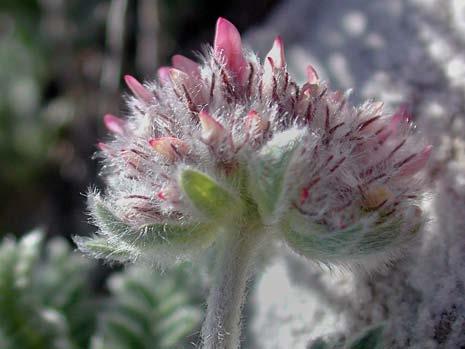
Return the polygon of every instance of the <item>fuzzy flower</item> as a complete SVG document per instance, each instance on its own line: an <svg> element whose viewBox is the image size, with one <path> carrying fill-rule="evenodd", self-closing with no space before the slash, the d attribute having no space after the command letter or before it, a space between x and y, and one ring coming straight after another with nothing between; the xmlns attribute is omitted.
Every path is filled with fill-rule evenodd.
<svg viewBox="0 0 465 349"><path fill-rule="evenodd" d="M262 244L276 238L281 239L296 252L313 260L325 263L354 263L363 266L368 261L386 261L396 255L414 236L422 222L422 214L418 204L424 190L419 173L430 156L431 148L416 137L409 113L404 108L391 115L384 110L382 103L369 101L355 108L347 102L348 94L330 90L310 65L307 69L307 81L302 85L297 84L287 71L282 38L276 38L270 51L262 61L252 52L242 48L240 33L229 21L219 18L213 48L205 51L199 64L179 54L172 57L172 66L159 68L158 80L142 84L130 75L124 79L132 95L127 97L128 115L123 119L108 114L103 121L113 137L99 146L107 188L104 195L94 191L89 194L90 213L99 230L93 238L78 238L77 243L82 250L98 257L120 261L140 260L162 266L190 258L215 243L225 251L219 254L223 261L217 264L226 267L224 260L229 258L237 275L246 274L247 267L241 266L258 235ZM218 332L231 333L226 324L217 324ZM238 343L227 346L214 342L209 347L232 348ZM221 336L204 330L204 342L208 338ZM241 318L236 313L231 321L237 325ZM219 317L215 312L206 322ZM238 279L245 284L247 276Z"/></svg>

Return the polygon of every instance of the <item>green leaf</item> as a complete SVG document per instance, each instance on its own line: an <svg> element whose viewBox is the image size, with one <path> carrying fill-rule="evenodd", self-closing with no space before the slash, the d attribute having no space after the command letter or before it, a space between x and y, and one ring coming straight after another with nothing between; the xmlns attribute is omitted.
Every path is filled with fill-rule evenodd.
<svg viewBox="0 0 465 349"><path fill-rule="evenodd" d="M207 175L199 171L191 169L184 169L180 174L179 182L182 189L193 205L196 209L210 219L221 219L227 215L231 217L236 212L241 209L242 205L239 199L223 186Z"/></svg>
<svg viewBox="0 0 465 349"><path fill-rule="evenodd" d="M351 343L348 347L348 349L383 349L383 334L384 326L380 325L368 329Z"/></svg>
<svg viewBox="0 0 465 349"><path fill-rule="evenodd" d="M327 261L374 254L390 247L396 246L402 242L409 238L409 234L402 231L400 221L389 221L382 223L376 223L360 222L346 228L332 231L323 225L315 223L296 210L291 210L282 226L284 238L288 245L298 253L312 259L318 259L322 261Z"/></svg>
<svg viewBox="0 0 465 349"><path fill-rule="evenodd" d="M156 245L171 244L185 244L197 239L208 238L210 235L210 227L204 224L180 224L176 222L168 223L158 223L143 225L136 228L124 222L111 211L101 199L93 198L92 213L99 227L108 237L109 242L106 246L110 247L115 244L111 242L113 238L128 244L133 247L148 247ZM101 245L103 241L99 240L97 244Z"/></svg>
<svg viewBox="0 0 465 349"><path fill-rule="evenodd" d="M129 261L137 255L134 250L125 244L118 244L109 242L107 238L102 237L98 235L95 235L91 237L87 237L75 236L73 239L79 250L85 253L101 259L107 259L122 263Z"/></svg>
<svg viewBox="0 0 465 349"><path fill-rule="evenodd" d="M171 221L135 226L125 222L115 214L106 202L97 194L90 194L89 199L89 208L93 219L99 230L93 237L75 237L74 240L81 251L95 257L123 263L141 258L150 263L156 263L160 265L169 265L177 261L188 258L192 252L206 248L213 242L216 231L208 224L183 224Z"/></svg>
<svg viewBox="0 0 465 349"><path fill-rule="evenodd" d="M279 217L283 208L287 207L288 202L285 200L286 184L286 175L291 161L295 152L298 148L304 134L304 130L290 129L277 135L261 149L257 157L249 162L249 189L255 200L264 219L267 221L275 222Z"/></svg>

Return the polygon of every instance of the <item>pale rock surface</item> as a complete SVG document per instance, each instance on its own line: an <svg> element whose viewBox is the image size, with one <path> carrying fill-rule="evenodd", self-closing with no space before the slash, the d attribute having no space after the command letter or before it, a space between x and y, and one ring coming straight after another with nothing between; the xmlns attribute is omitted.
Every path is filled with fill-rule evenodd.
<svg viewBox="0 0 465 349"><path fill-rule="evenodd" d="M419 130L434 147L434 155L427 172L427 182L432 190L423 207L429 220L418 242L405 257L386 270L367 275L359 271L352 272L328 271L298 257L284 248L259 278L250 296L255 308L249 325L257 348L283 348L304 349L317 337L350 337L368 325L386 321L386 348L465 348L465 0L325 0L288 0L282 2L263 24L248 33L246 41L264 55L276 33L283 36L286 46L286 53L290 70L303 80L306 65L312 62L324 80L329 80L334 88L354 88L353 103L368 98L381 99L392 109L403 102L411 106Z"/></svg>

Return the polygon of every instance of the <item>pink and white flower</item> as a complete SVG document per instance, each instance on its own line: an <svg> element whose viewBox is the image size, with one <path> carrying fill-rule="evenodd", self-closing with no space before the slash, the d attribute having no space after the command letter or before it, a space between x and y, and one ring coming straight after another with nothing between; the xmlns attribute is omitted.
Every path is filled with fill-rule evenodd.
<svg viewBox="0 0 465 349"><path fill-rule="evenodd" d="M98 231L92 238L75 238L80 249L97 257L120 261L140 260L164 266L190 257L215 243L217 260L202 335L204 349L234 349L239 346L241 313L247 281L255 252L278 237L296 252L312 260L329 264L351 264L369 268L397 256L413 240L423 221L418 204L425 190L421 180L421 171L426 165L432 149L415 134L410 116L404 107L392 115L383 109L382 102L368 102L356 107L349 104L347 92L331 91L312 66L306 68L307 82L300 86L287 71L283 41L278 37L263 62L252 52L243 48L238 30L227 20L219 18L213 48L205 52L200 64L180 55L174 55L171 66L158 69L158 80L143 84L127 74L124 79L133 96L128 98L129 115L123 119L107 114L103 120L111 135L108 141L99 145L107 187L105 193L90 192L89 209Z"/></svg>
<svg viewBox="0 0 465 349"><path fill-rule="evenodd" d="M168 256L175 260L188 258L192 251L206 248L214 241L221 227L237 224L252 225L284 240L298 253L326 263L354 261L361 264L366 256L391 257L411 239L423 220L418 204L424 192L420 173L431 153L431 146L424 144L415 134L410 116L405 108L391 115L378 102L368 102L356 107L349 104L346 94L331 90L310 65L306 69L308 81L302 85L295 82L287 70L283 40L277 37L270 51L262 61L252 52L243 48L238 30L227 19L219 18L213 48L207 51L199 63L178 54L172 58L172 67L159 68L158 80L143 84L127 74L124 79L133 96L128 98L129 113L124 120L112 115L105 115L104 123L113 136L100 146L107 186L105 194L90 193L91 213L100 230L95 238L101 245L92 247L92 239L79 240L81 248L108 258L135 259L149 255L153 261L163 264ZM191 191L190 185L210 188L212 192ZM184 183L186 170L199 176ZM209 200L216 200L217 209L205 210ZM234 199L235 208L228 204L229 196Z"/></svg>

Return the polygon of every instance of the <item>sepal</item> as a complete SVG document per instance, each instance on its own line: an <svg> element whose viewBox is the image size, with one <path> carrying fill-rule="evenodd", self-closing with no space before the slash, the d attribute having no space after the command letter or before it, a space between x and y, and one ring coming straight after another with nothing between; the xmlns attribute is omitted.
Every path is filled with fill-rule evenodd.
<svg viewBox="0 0 465 349"><path fill-rule="evenodd" d="M214 236L211 227L205 224L180 224L176 222L147 224L136 227L125 222L116 215L109 206L98 194L90 194L89 199L89 207L93 220L100 230L92 237L74 237L79 249L95 257L120 262L132 261L140 258L144 259L151 258L157 263L163 264L163 259L170 259L170 254L178 256L180 260L185 255L189 255L190 250L196 250L206 248L212 243ZM150 251L151 256L145 256Z"/></svg>
<svg viewBox="0 0 465 349"><path fill-rule="evenodd" d="M190 168L183 168L179 175L179 185L182 190L195 209L209 219L216 220L221 220L227 217L232 218L242 211L242 203L238 196L233 193L227 188L206 174Z"/></svg>
<svg viewBox="0 0 465 349"><path fill-rule="evenodd" d="M95 234L95 235L88 237L78 236L74 236L73 240L79 250L85 254L98 259L103 259L114 262L123 263L128 262L137 258L139 254L136 250L125 244L118 244L109 241L104 237Z"/></svg>
<svg viewBox="0 0 465 349"><path fill-rule="evenodd" d="M291 210L281 224L281 228L286 242L295 252L308 258L326 263L333 263L344 262L368 256L392 252L392 255L409 240L413 240L421 223L411 225L407 229L401 219L397 218L389 220L377 219L377 214L363 218L358 222L345 228L331 231L327 226L313 222L304 215L296 210Z"/></svg>
<svg viewBox="0 0 465 349"><path fill-rule="evenodd" d="M290 179L289 166L295 153L304 137L305 131L293 128L277 135L266 144L265 144L256 157L249 162L248 170L249 172L249 190L258 206L261 215L266 224L272 224L278 221L279 217L288 206L289 200L293 193L289 193L288 183Z"/></svg>

